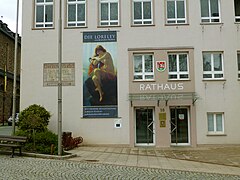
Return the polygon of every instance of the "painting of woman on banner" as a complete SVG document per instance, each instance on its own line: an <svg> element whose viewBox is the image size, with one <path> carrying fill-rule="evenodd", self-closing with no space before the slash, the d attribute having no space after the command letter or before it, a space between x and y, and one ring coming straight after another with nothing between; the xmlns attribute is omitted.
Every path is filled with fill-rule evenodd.
<svg viewBox="0 0 240 180"><path fill-rule="evenodd" d="M88 78L85 82L85 84L90 95L91 96L89 100L92 106L97 105L117 105L117 78L116 71L114 67L113 59L110 53L101 45L97 45L94 50L94 55L90 58L89 59Z"/></svg>

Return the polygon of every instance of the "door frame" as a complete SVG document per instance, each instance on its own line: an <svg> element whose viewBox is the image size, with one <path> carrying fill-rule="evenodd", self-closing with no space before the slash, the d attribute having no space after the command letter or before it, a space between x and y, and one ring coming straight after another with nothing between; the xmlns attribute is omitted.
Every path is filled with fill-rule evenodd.
<svg viewBox="0 0 240 180"><path fill-rule="evenodd" d="M137 146L155 146L156 144L155 137L156 139L155 123L156 125L155 120L155 108L150 106L151 107L145 106L141 106L143 107L135 107L134 110L134 138L135 136L134 145ZM136 110L138 109L152 109L153 121L153 143L137 143L137 139L136 124Z"/></svg>
<svg viewBox="0 0 240 180"><path fill-rule="evenodd" d="M170 122L170 142L171 146L190 146L191 144L191 138L190 140L191 136L191 131L190 124L191 126L190 121L190 107L186 106L171 106L170 108L169 106ZM172 143L171 140L171 109L176 109L174 108L179 109L187 109L188 121L187 119L188 123L188 143Z"/></svg>

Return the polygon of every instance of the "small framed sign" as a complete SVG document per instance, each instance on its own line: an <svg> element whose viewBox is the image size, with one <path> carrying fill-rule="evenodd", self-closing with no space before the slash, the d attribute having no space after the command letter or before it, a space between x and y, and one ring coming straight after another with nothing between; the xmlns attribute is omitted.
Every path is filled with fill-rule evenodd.
<svg viewBox="0 0 240 180"><path fill-rule="evenodd" d="M166 61L156 61L156 67L157 71L162 72L164 72L166 69Z"/></svg>

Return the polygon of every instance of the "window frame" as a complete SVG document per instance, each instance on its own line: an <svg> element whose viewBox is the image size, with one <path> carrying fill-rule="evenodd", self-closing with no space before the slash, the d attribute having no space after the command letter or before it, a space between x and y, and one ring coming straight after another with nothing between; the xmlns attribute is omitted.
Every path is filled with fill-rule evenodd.
<svg viewBox="0 0 240 180"><path fill-rule="evenodd" d="M134 53L133 56L133 81L154 81L155 79L155 68L154 53ZM151 55L152 57L152 72L145 72L145 56L147 55ZM142 56L142 72L135 72L135 56ZM135 79L135 76L142 76L142 79ZM146 79L146 76L153 76L153 78L151 79Z"/></svg>
<svg viewBox="0 0 240 180"><path fill-rule="evenodd" d="M206 80L224 80L224 59L223 52L202 52L202 58L203 68L203 79ZM222 59L221 63L222 69L221 71L215 71L214 68L214 57L213 59L214 54L220 54L221 56L221 61ZM212 55L211 56L211 71L204 71L204 59L203 57L205 53L208 54ZM216 78L213 76L217 74L222 74L222 77L220 78ZM209 78L204 77L204 75L213 75L211 76L213 77Z"/></svg>
<svg viewBox="0 0 240 180"><path fill-rule="evenodd" d="M166 10L166 24L169 25L181 24L185 24L189 23L187 21L187 0L167 0L165 1L166 3L165 2L166 6L165 4ZM184 14L185 18L178 18L177 15L177 1L183 1L184 3ZM167 5L169 4L166 4L170 1L173 1L175 4L175 18L168 18L168 7ZM180 22L180 23L177 21L186 21L184 22ZM170 21L175 21L172 23L168 21Z"/></svg>
<svg viewBox="0 0 240 180"><path fill-rule="evenodd" d="M103 27L114 26L120 26L120 0L98 0L99 4L98 2L99 6L98 10L99 14L98 12L99 22L99 26ZM108 20L101 20L102 16L101 18L101 4L103 3L107 3L108 5ZM111 3L117 3L118 15L117 20L111 20L111 8L109 8ZM106 25L101 23L107 23ZM118 23L116 24L110 24L112 23Z"/></svg>
<svg viewBox="0 0 240 180"><path fill-rule="evenodd" d="M73 28L77 27L75 28L82 27L87 27L87 19L86 21L87 11L86 4L87 4L86 0L81 1L77 1L69 2L69 0L66 0L66 26L69 28ZM84 17L85 15L84 20L85 21L78 21L77 19L78 13L77 9L78 10L77 4L78 5L80 4L84 4L85 12ZM69 13L68 8L69 10L69 5L75 5L76 11L75 17L75 21L69 21L69 16L68 18ZM85 24L83 25L77 25L79 24ZM72 26L69 24L73 24L73 26Z"/></svg>
<svg viewBox="0 0 240 180"><path fill-rule="evenodd" d="M154 19L153 14L154 16L153 8L154 10L153 5L154 7L153 0L132 0L132 25L135 26L150 26L154 25ZM144 12L143 3L146 2L150 2L151 4L151 19L144 19ZM141 6L142 10L141 14L142 18L140 19L135 19L134 14L135 5L133 4L136 2L141 2ZM146 24L144 23L149 21L151 23L146 23ZM141 23L136 23L139 22Z"/></svg>
<svg viewBox="0 0 240 180"><path fill-rule="evenodd" d="M225 124L224 113L222 112L207 112L207 130L208 134L212 135L219 134L224 134L225 132L225 126L224 122ZM218 115L221 115L221 120L222 128L221 126L222 130L223 131L217 131L217 120L216 116ZM209 131L209 120L208 116L210 115L213 115L213 126L214 130L213 131Z"/></svg>
<svg viewBox="0 0 240 180"><path fill-rule="evenodd" d="M170 52L172 53L168 53L168 76L168 80L189 80L190 78L189 63L189 54L185 52L176 52L178 53ZM180 71L179 55L187 55L187 71ZM175 72L170 72L170 66L169 59L169 55L176 55L176 59L177 69ZM188 78L183 78L179 77L182 75L188 75ZM177 78L170 78L169 76L172 75L177 75Z"/></svg>
<svg viewBox="0 0 240 180"><path fill-rule="evenodd" d="M201 0L200 1L200 5L201 19L201 23L204 24L209 24L207 23L214 24L221 23L221 5L220 0L216 0L218 1L218 14L220 14L216 17L210 16L212 15L211 10L211 0L207 0L208 2L208 10L209 16L207 17L202 17L202 13L201 10L202 12L201 5L202 7L201 2ZM204 20L209 20L208 22L204 22ZM216 22L214 20L220 20Z"/></svg>
<svg viewBox="0 0 240 180"><path fill-rule="evenodd" d="M34 0L34 8L35 12L34 17L34 29L50 29L54 28L54 12L55 14L54 0L51 1L53 2L46 2L46 0L43 1L45 2L37 2L37 0ZM43 18L43 22L37 22L37 7L39 6L43 6L43 12L44 16ZM52 21L50 22L46 22L46 6L48 6L51 5L52 7ZM39 28L38 26L39 24ZM40 26L41 25L43 26Z"/></svg>

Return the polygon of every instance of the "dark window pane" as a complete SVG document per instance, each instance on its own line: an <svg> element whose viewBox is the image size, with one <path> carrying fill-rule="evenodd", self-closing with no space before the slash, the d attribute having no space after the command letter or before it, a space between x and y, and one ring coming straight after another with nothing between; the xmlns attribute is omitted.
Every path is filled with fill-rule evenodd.
<svg viewBox="0 0 240 180"><path fill-rule="evenodd" d="M118 20L118 4L116 3L111 3L110 6L110 20Z"/></svg>
<svg viewBox="0 0 240 180"><path fill-rule="evenodd" d="M44 6L37 6L36 13L36 22L44 22Z"/></svg>
<svg viewBox="0 0 240 180"><path fill-rule="evenodd" d="M222 71L223 70L222 65L222 58L221 54L215 54L213 55L214 61L214 71Z"/></svg>
<svg viewBox="0 0 240 180"><path fill-rule="evenodd" d="M210 74L203 74L203 78L212 78L212 75Z"/></svg>
<svg viewBox="0 0 240 180"><path fill-rule="evenodd" d="M152 55L146 55L144 56L145 64L145 72L153 72L153 64Z"/></svg>
<svg viewBox="0 0 240 180"><path fill-rule="evenodd" d="M169 79L177 79L177 75L169 75Z"/></svg>
<svg viewBox="0 0 240 180"><path fill-rule="evenodd" d="M108 3L101 3L101 20L108 20Z"/></svg>
<svg viewBox="0 0 240 180"><path fill-rule="evenodd" d="M151 2L143 2L144 17L142 18L147 19L151 19Z"/></svg>
<svg viewBox="0 0 240 180"><path fill-rule="evenodd" d="M208 119L208 131L211 131L209 132L214 131L214 121L213 114L209 114L207 115Z"/></svg>
<svg viewBox="0 0 240 180"><path fill-rule="evenodd" d="M138 56L134 56L134 72L142 72L142 56L140 55Z"/></svg>
<svg viewBox="0 0 240 180"><path fill-rule="evenodd" d="M203 56L203 71L211 71L211 54L207 53L204 53Z"/></svg>
<svg viewBox="0 0 240 180"><path fill-rule="evenodd" d="M237 54L238 66L238 71L240 71L240 54Z"/></svg>
<svg viewBox="0 0 240 180"><path fill-rule="evenodd" d="M201 0L201 17L209 17L209 7L208 0Z"/></svg>
<svg viewBox="0 0 240 180"><path fill-rule="evenodd" d="M68 5L68 21L76 21L76 6L74 5Z"/></svg>
<svg viewBox="0 0 240 180"><path fill-rule="evenodd" d="M141 2L134 2L134 19L142 19L142 9Z"/></svg>
<svg viewBox="0 0 240 180"><path fill-rule="evenodd" d="M167 1L167 18L175 18L175 2L173 1Z"/></svg>
<svg viewBox="0 0 240 180"><path fill-rule="evenodd" d="M214 78L223 78L223 74L214 74Z"/></svg>
<svg viewBox="0 0 240 180"><path fill-rule="evenodd" d="M78 21L85 21L85 4L80 4L76 7L78 7L78 11L77 18Z"/></svg>
<svg viewBox="0 0 240 180"><path fill-rule="evenodd" d="M169 72L177 72L177 66L176 55L170 55L168 56L169 60Z"/></svg>
<svg viewBox="0 0 240 180"><path fill-rule="evenodd" d="M51 5L46 5L46 7L45 12L46 10L45 15L45 21L48 22L53 22L53 6Z"/></svg>
<svg viewBox="0 0 240 180"><path fill-rule="evenodd" d="M149 79L147 80L152 79L153 79L153 75L147 75L146 74L145 79Z"/></svg>
<svg viewBox="0 0 240 180"><path fill-rule="evenodd" d="M180 75L180 79L188 79L188 74L183 74L185 75Z"/></svg>
<svg viewBox="0 0 240 180"><path fill-rule="evenodd" d="M235 16L240 16L240 0L234 0L235 8Z"/></svg>
<svg viewBox="0 0 240 180"><path fill-rule="evenodd" d="M180 54L179 57L179 68L180 72L188 71L187 54Z"/></svg>
<svg viewBox="0 0 240 180"><path fill-rule="evenodd" d="M142 76L143 75L135 75L134 78L135 80L142 79L143 79Z"/></svg>
<svg viewBox="0 0 240 180"><path fill-rule="evenodd" d="M219 11L218 4L218 0L210 0L211 8L211 17L219 17Z"/></svg>
<svg viewBox="0 0 240 180"><path fill-rule="evenodd" d="M177 18L185 18L185 10L184 1L177 1Z"/></svg>

